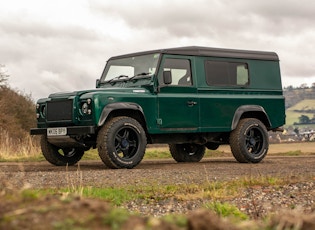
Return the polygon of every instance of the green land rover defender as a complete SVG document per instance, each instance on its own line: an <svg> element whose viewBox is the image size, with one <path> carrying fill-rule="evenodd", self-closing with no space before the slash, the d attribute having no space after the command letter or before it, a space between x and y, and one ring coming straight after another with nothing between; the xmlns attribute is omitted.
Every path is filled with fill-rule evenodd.
<svg viewBox="0 0 315 230"><path fill-rule="evenodd" d="M78 162L86 151L92 148L97 148L100 157L108 168L132 168L138 165L143 158L147 144L162 143L169 144L170 153L176 162L198 162L203 158L206 148L214 150L222 144L229 144L233 155L239 163L258 163L266 156L269 146L268 131L281 131L285 121L285 109L278 57L276 53L270 52L252 51L212 48L192 46L157 50L135 53L113 57L108 60L101 77L96 80L96 89L51 94L48 98L39 99L36 105L37 127L30 130L32 135L41 135L41 149L48 162L55 165L72 165Z"/></svg>

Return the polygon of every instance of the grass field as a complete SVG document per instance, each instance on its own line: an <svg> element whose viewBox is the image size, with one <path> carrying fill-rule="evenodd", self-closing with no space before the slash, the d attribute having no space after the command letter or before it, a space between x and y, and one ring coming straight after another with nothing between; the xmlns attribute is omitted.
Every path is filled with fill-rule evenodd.
<svg viewBox="0 0 315 230"><path fill-rule="evenodd" d="M310 117L308 118L313 118L314 114L307 113L303 112L298 112L296 111L311 110L315 110L315 100L307 99L309 100L303 100L286 110L286 126L289 126L294 124L294 122L299 122L299 117L302 115L306 115ZM311 125L311 126L315 128L315 125ZM306 125L309 126L310 128L310 125ZM305 126L304 124L303 126Z"/></svg>

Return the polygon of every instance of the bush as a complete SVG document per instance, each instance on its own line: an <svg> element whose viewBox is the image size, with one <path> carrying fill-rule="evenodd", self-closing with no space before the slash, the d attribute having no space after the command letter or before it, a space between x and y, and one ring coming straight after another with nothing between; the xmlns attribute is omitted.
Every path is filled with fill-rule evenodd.
<svg viewBox="0 0 315 230"><path fill-rule="evenodd" d="M29 132L30 128L36 126L35 104L29 95L24 94L13 90L6 86L0 86L0 110L2 113L0 117L0 139L1 143L0 150L0 154L13 154L20 153L22 149L27 152L36 145L38 145L34 138L30 138Z"/></svg>

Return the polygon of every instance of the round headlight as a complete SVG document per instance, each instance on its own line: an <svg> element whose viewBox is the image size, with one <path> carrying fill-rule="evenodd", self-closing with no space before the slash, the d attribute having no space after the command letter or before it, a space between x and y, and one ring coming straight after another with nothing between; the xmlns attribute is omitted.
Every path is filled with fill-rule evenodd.
<svg viewBox="0 0 315 230"><path fill-rule="evenodd" d="M85 103L83 103L81 108L82 112L82 113L87 114L88 112L88 105L85 101Z"/></svg>

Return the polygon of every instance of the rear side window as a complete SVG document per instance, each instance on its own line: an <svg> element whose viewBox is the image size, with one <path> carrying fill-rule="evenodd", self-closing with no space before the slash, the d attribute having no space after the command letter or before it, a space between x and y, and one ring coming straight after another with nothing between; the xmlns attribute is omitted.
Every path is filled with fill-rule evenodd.
<svg viewBox="0 0 315 230"><path fill-rule="evenodd" d="M249 74L248 67L247 63L226 62L218 61L206 61L205 63L206 79L207 84L211 86L245 86L249 84Z"/></svg>

